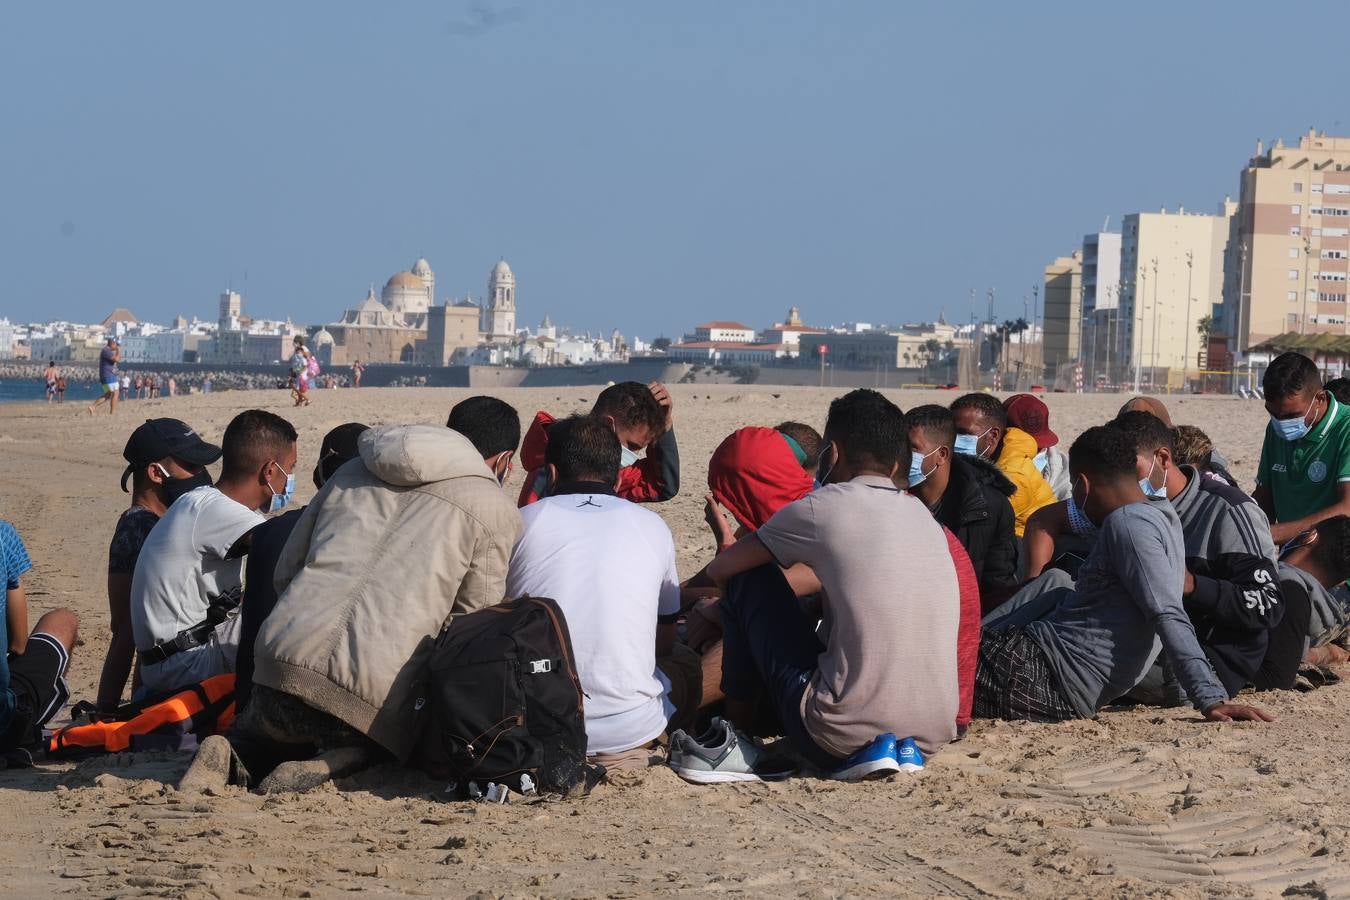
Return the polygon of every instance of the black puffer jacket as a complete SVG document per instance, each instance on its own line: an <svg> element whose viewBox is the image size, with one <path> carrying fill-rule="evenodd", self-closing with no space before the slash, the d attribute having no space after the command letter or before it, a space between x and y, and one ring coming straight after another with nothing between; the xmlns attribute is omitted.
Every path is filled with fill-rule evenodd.
<svg viewBox="0 0 1350 900"><path fill-rule="evenodd" d="M934 511L935 518L955 535L970 556L980 588L982 598L1002 596L1017 586L1018 546L1014 531L1014 514L1008 498L1015 493L1016 487L994 464L979 458L953 453L949 485Z"/></svg>

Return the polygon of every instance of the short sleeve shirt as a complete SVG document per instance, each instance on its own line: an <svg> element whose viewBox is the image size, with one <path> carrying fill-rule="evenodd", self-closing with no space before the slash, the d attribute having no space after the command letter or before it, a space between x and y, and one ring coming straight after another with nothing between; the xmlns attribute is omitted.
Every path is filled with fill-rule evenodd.
<svg viewBox="0 0 1350 900"><path fill-rule="evenodd" d="M159 520L159 516L143 507L134 506L124 512L119 519L110 545L108 569L109 574L119 574L132 575L143 545L151 530Z"/></svg>
<svg viewBox="0 0 1350 900"><path fill-rule="evenodd" d="M680 612L680 591L674 543L669 527L659 515L613 495L576 493L548 497L522 510L524 529L513 551L507 582L507 597L531 595L554 598L566 617L585 701L584 712L589 754L620 752L642 745L662 734L674 709L668 698L670 684L656 666L655 646L658 620Z"/></svg>
<svg viewBox="0 0 1350 900"><path fill-rule="evenodd" d="M1338 500L1340 483L1350 482L1350 410L1330 396L1327 412L1308 435L1296 441L1285 441L1267 424L1257 475L1258 484L1270 488L1277 521L1286 522L1296 520L1332 505Z"/></svg>
<svg viewBox="0 0 1350 900"><path fill-rule="evenodd" d="M211 599L242 586L243 558L230 558L230 551L242 537L265 520L261 515L226 496L213 486L196 488L175 501L146 538L134 570L131 597L132 632L138 650L147 650L160 641L172 639L180 632L205 620Z"/></svg>
<svg viewBox="0 0 1350 900"><path fill-rule="evenodd" d="M961 591L944 531L923 503L881 477L861 476L849 482L826 486L781 509L755 534L782 567L803 563L811 567L824 587L823 639L826 647L803 694L800 710L804 727L818 745L836 756L847 757L885 731L914 737L924 752L933 753L954 738L959 701L957 651ZM897 689L907 685L924 685L922 690Z"/></svg>
<svg viewBox="0 0 1350 900"><path fill-rule="evenodd" d="M19 588L21 576L32 568L32 564L22 540L13 526L7 522L0 521L0 554L3 558L3 568L7 589ZM0 604L0 611L5 608Z"/></svg>
<svg viewBox="0 0 1350 900"><path fill-rule="evenodd" d="M118 374L116 364L116 351L110 347L105 347L100 354L99 369L100 381L105 384L111 384L118 381Z"/></svg>
<svg viewBox="0 0 1350 900"><path fill-rule="evenodd" d="M0 521L0 566L5 573L7 590L19 587L21 576L31 569L31 562L25 547L17 532L9 522ZM16 696L10 688L10 674L6 650L10 644L7 626L7 598L4 593L0 593L0 735L9 728L16 706Z"/></svg>

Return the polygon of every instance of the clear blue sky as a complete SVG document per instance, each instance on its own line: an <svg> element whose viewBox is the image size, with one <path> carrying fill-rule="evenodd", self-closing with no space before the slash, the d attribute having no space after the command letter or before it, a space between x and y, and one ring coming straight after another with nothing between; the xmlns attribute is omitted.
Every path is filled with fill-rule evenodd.
<svg viewBox="0 0 1350 900"><path fill-rule="evenodd" d="M35 3L5 5L0 22L0 310L13 319L99 319L116 304L158 321L178 313L213 318L217 293L232 282L250 313L326 323L421 254L437 270L439 295L481 294L494 261L504 255L516 270L521 321L618 328L650 339L716 316L767 326L796 303L812 323L967 318L969 287L998 289L1000 315L1013 317L1049 259L1068 252L1106 217L1166 205L1208 210L1231 192L1257 138L1294 140L1310 126L1348 133L1345 55L1319 41L1324 27L1348 21L1343 4L1307 3L1290 12L1260 3L1017 4L710 0L658 3L618 0L487 0L477 3Z"/></svg>

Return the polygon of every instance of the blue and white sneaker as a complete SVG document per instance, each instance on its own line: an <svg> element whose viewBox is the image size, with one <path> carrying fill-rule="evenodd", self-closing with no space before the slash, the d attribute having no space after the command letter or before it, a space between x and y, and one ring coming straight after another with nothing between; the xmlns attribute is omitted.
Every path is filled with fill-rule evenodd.
<svg viewBox="0 0 1350 900"><path fill-rule="evenodd" d="M918 772L924 770L925 760L923 754L917 744L912 737L907 737L898 746L897 754L900 770L906 772Z"/></svg>
<svg viewBox="0 0 1350 900"><path fill-rule="evenodd" d="M853 754L837 769L827 776L832 779L843 781L855 781L882 778L902 771L897 749L897 739L893 733L884 733Z"/></svg>

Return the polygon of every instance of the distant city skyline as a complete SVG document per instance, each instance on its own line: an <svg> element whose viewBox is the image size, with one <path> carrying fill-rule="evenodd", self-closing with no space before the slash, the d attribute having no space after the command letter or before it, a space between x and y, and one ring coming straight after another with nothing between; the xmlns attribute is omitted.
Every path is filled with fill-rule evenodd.
<svg viewBox="0 0 1350 900"><path fill-rule="evenodd" d="M808 322L969 320L969 289L983 318L985 290L996 288L996 318L1016 318L1047 261L1072 251L1109 216L1114 231L1124 214L1170 208L1210 209L1231 195L1258 139L1293 141L1310 127L1341 134L1342 71L1335 53L1308 53L1300 30L1251 28L1253 5L1134 4L1128 10L1057 4L917 8L875 0L839 7L754 1L641 7L612 0L473 2L370 6L336 3L18 7L7 11L0 76L18 88L0 93L0 169L7 177L0 217L0 317L96 322L118 305L149 321L211 314L220 291L239 290L252 313L320 325L359 302L368 285L422 256L436 264L440 297L483 293L494 261L510 258L520 285L519 320L676 338L696 322L732 317L763 329L796 304ZM1299 81L1237 77L1260 60L1298 63ZM1326 21L1340 6L1310 3L1305 22Z"/></svg>

